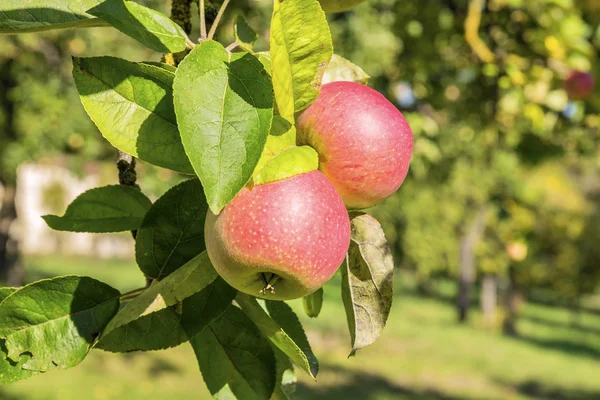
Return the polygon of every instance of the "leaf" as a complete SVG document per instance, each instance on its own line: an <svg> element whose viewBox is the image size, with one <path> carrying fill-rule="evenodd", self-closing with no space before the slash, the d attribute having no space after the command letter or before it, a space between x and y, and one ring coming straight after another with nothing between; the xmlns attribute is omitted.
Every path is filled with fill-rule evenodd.
<svg viewBox="0 0 600 400"><path fill-rule="evenodd" d="M310 318L314 318L318 317L321 311L323 303L323 295L324 291L322 287L313 293L303 298L303 304L306 315L310 317Z"/></svg>
<svg viewBox="0 0 600 400"><path fill-rule="evenodd" d="M85 358L94 339L116 313L119 307L119 291L99 281L88 277L67 276L38 281L20 289L0 303L0 336L5 339L6 354L14 362L21 362L24 355L29 358L21 364L23 369L42 372L57 368L61 369L71 367L78 364Z"/></svg>
<svg viewBox="0 0 600 400"><path fill-rule="evenodd" d="M15 382L19 380L26 379L41 372L28 370L22 368L24 364L30 360L31 356L24 354L19 362L15 362L8 358L5 340L6 339L0 338L0 384L6 384Z"/></svg>
<svg viewBox="0 0 600 400"><path fill-rule="evenodd" d="M107 25L105 21L95 18L87 12L90 8L99 4L103 0L2 0L0 3L0 34L6 34L43 31L53 29L86 27L103 26Z"/></svg>
<svg viewBox="0 0 600 400"><path fill-rule="evenodd" d="M11 294L13 293L17 290L16 288L8 287L0 287L0 303L7 297Z"/></svg>
<svg viewBox="0 0 600 400"><path fill-rule="evenodd" d="M205 383L215 399L269 400L274 390L276 377L275 360L272 349L260 332L242 311L231 305L224 314L213 322L204 330L190 340L198 361Z"/></svg>
<svg viewBox="0 0 600 400"><path fill-rule="evenodd" d="M265 302L267 310L272 319L276 322L295 343L306 356L310 365L310 371L312 376L316 378L319 367L318 361L312 350L307 338L304 330L298 318L289 305L282 301L275 301L267 300Z"/></svg>
<svg viewBox="0 0 600 400"><path fill-rule="evenodd" d="M295 142L290 144L290 138L295 137L296 133L296 129L292 123L279 115L274 115L273 120L266 144L262 153L259 161L255 169L255 173L259 171L276 156L286 150L295 147Z"/></svg>
<svg viewBox="0 0 600 400"><path fill-rule="evenodd" d="M272 344L272 348L274 352L276 361L276 386L273 394L270 400L291 400L296 388L297 379L295 374L293 365L289 357Z"/></svg>
<svg viewBox="0 0 600 400"><path fill-rule="evenodd" d="M154 203L146 215L138 231L136 239L136 260L140 268L146 276L157 279L165 277L194 257L205 250L204 237L204 226L205 216L208 208L200 182L196 178L184 182L172 188Z"/></svg>
<svg viewBox="0 0 600 400"><path fill-rule="evenodd" d="M272 86L268 75L257 58L248 53L228 53L222 45L214 41L208 40L196 46L178 67L174 85L175 108L180 129L183 145L196 173L202 182L210 209L216 214L234 197L249 180L258 162L266 141L273 116L273 103Z"/></svg>
<svg viewBox="0 0 600 400"><path fill-rule="evenodd" d="M159 282L151 286L143 292L137 297L127 303L110 322L104 331L101 339L108 336L112 331L133 321L141 317L177 304L187 298L202 290L215 280L218 276L211 263L206 252L206 250L194 258Z"/></svg>
<svg viewBox="0 0 600 400"><path fill-rule="evenodd" d="M172 88L174 73L164 68L144 63L135 63L112 57L98 57L94 58L74 58L73 76L84 108L105 138L116 148L152 164L187 174L194 173L183 147L177 126L172 97Z"/></svg>
<svg viewBox="0 0 600 400"><path fill-rule="evenodd" d="M352 232L350 245L346 261L342 266L342 297L345 308L351 337L352 349L350 356L354 355L356 351L373 343L381 333L385 325L390 312L393 298L393 271L394 265L391 253L380 224L376 219L367 214L353 213L351 221Z"/></svg>
<svg viewBox="0 0 600 400"><path fill-rule="evenodd" d="M242 49L248 51L252 51L253 45L257 39L258 35L250 26L245 18L240 14L236 19L234 27L234 32L236 40Z"/></svg>
<svg viewBox="0 0 600 400"><path fill-rule="evenodd" d="M68 207L63 217L48 215L42 217L51 229L62 231L102 233L117 232L139 229L145 215L152 203L139 189L122 185L112 185L92 189L85 192L76 198Z"/></svg>
<svg viewBox="0 0 600 400"><path fill-rule="evenodd" d="M96 347L107 351L116 352L159 350L176 346L189 340L201 331L216 318L220 316L231 304L237 292L220 278L218 278L199 292L185 299L181 303L150 313L121 326L101 338Z"/></svg>
<svg viewBox="0 0 600 400"><path fill-rule="evenodd" d="M257 173L254 178L254 184L258 185L274 181L288 178L293 176L312 171L317 170L319 165L318 154L314 149L308 146L294 146L282 152L273 158L261 169Z"/></svg>
<svg viewBox="0 0 600 400"><path fill-rule="evenodd" d="M320 91L322 76L333 53L333 47L330 33L325 14L317 0L275 0L273 14L271 22L270 53L272 60L272 74L275 97L280 114L289 121L293 121L293 113L304 109L314 102Z"/></svg>
<svg viewBox="0 0 600 400"><path fill-rule="evenodd" d="M322 81L323 84L339 81L347 81L359 83L367 85L370 78L361 68L350 61L334 53L324 73Z"/></svg>
<svg viewBox="0 0 600 400"><path fill-rule="evenodd" d="M152 61L144 61L140 63L143 64L160 68L169 72L173 74L176 72L177 68L171 65L165 63Z"/></svg>
<svg viewBox="0 0 600 400"><path fill-rule="evenodd" d="M270 75L271 75L271 67L272 61L270 53L267 51L263 51L265 52L261 52L255 53L255 55L263 65L265 69L266 72Z"/></svg>
<svg viewBox="0 0 600 400"><path fill-rule="evenodd" d="M180 52L186 49L186 35L182 28L164 14L131 1L117 0L106 0L90 10L89 13L107 22L120 31L131 37L147 47L160 53Z"/></svg>
<svg viewBox="0 0 600 400"><path fill-rule="evenodd" d="M311 350L303 330L297 318L291 309L286 304L282 302L278 305L271 305L275 315L270 315L260 306L255 297L240 293L237 294L236 301L242 309L250 318L267 338L277 347L310 375L314 380L318 372L318 362Z"/></svg>

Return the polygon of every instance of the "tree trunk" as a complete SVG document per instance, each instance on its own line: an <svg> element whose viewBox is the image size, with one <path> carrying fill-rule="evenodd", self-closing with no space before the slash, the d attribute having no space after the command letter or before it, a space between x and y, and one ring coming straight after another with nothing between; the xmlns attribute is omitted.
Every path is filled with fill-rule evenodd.
<svg viewBox="0 0 600 400"><path fill-rule="evenodd" d="M582 314L581 297L577 297L572 303L571 308L571 326L574 328L580 327L581 325Z"/></svg>
<svg viewBox="0 0 600 400"><path fill-rule="evenodd" d="M504 306L506 314L503 323L503 333L510 336L517 336L518 332L517 331L516 322L518 315L518 308L521 301L521 294L516 282L513 269L511 268L509 272L509 277L508 284L505 291L504 298Z"/></svg>
<svg viewBox="0 0 600 400"><path fill-rule="evenodd" d="M10 230L14 223L17 216L15 200L16 194L16 178L13 173L9 173L0 167L0 183L3 187L0 209L0 283L5 283L11 286L19 286L23 283L24 271L20 258L17 239L11 235ZM15 129L15 104L9 94L10 90L15 87L12 68L14 63L14 59L7 59L0 67L0 105L4 119L3 130L3 140L8 142L18 140L17 133ZM0 149L0 157L3 157L3 149Z"/></svg>
<svg viewBox="0 0 600 400"><path fill-rule="evenodd" d="M15 202L16 188L15 186L8 185L4 187L0 212L0 282L4 282L10 286L21 286L24 278L24 269L21 262L19 251L18 241L11 233L11 228L16 220L17 215Z"/></svg>
<svg viewBox="0 0 600 400"><path fill-rule="evenodd" d="M492 328L496 325L497 297L497 276L490 274L486 274L482 281L482 285L480 299L481 308L485 327Z"/></svg>
<svg viewBox="0 0 600 400"><path fill-rule="evenodd" d="M468 309L470 304L472 288L476 273L475 249L483 234L485 228L487 211L483 207L478 211L474 220L468 228L460 243L460 270L459 279L458 310L458 319L460 323L466 323L468 318Z"/></svg>

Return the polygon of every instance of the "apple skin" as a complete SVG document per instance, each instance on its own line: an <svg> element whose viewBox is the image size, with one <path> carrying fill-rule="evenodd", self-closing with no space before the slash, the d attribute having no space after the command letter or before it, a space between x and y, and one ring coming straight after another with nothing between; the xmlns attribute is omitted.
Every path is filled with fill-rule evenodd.
<svg viewBox="0 0 600 400"><path fill-rule="evenodd" d="M374 206L397 191L407 175L413 148L413 136L410 126L398 109L376 90L354 82L332 82L323 86L317 100L297 117L297 141L299 145L309 145L319 153L320 169L335 186L349 209L361 209Z"/></svg>
<svg viewBox="0 0 600 400"><path fill-rule="evenodd" d="M242 189L217 217L208 211L205 224L205 235L206 247L209 257L220 276L237 290L255 296L275 300L287 300L303 297L317 290L332 277L344 259L350 243L350 222L348 213L339 195L333 186L320 171L316 170L281 180ZM266 287L260 273L278 275L274 285L274 293L267 291L260 293Z"/></svg>
<svg viewBox="0 0 600 400"><path fill-rule="evenodd" d="M572 71L564 82L564 88L570 100L584 100L588 98L593 92L595 88L595 79L593 75L588 72L576 71Z"/></svg>
<svg viewBox="0 0 600 400"><path fill-rule="evenodd" d="M366 0L319 0L322 8L326 13L334 13L346 11L355 7Z"/></svg>

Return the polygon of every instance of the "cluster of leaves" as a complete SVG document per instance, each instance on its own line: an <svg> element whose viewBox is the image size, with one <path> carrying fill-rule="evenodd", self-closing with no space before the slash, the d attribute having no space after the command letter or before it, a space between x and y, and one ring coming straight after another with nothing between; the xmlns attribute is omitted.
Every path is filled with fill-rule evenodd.
<svg viewBox="0 0 600 400"><path fill-rule="evenodd" d="M319 367L297 316L285 302L266 300L263 305L254 297L237 292L219 277L204 249L204 220L207 212L219 213L246 184L260 184L316 169L319 163L313 149L295 146L295 114L313 103L323 82L350 80L366 83L368 77L359 67L334 54L329 27L318 0L275 0L271 23L270 51L259 53L252 50L256 34L241 16L235 23L236 44L243 51L233 52L212 38L214 30L198 44L192 42L181 27L160 12L127 0L39 1L25 10L20 2L9 0L0 5L0 34L109 25L159 53L189 52L178 66L152 62L133 62L113 57L73 58L73 76L84 108L103 136L116 148L149 163L194 177L172 188L153 203L136 187L122 185L101 187L85 192L71 203L63 216L45 215L45 222L55 230L100 233L135 231L137 264L151 284L126 294L90 277L68 276L42 280L17 289L3 287L0 292L0 383L8 383L50 370L74 367L94 348L115 352L160 350L189 341L195 351L204 380L214 397L249 399L287 398L295 381L292 362L315 378ZM369 214L352 214L352 239L347 257L341 268L343 301L347 312L353 353L372 343L382 331L391 308L393 262L380 224ZM305 312L312 318L319 315L323 299L322 289L304 299Z"/></svg>

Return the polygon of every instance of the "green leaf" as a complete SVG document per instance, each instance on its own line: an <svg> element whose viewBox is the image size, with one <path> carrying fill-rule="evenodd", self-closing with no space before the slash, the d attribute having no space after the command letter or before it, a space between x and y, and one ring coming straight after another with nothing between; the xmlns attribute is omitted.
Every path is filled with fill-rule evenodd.
<svg viewBox="0 0 600 400"><path fill-rule="evenodd" d="M11 294L13 293L17 290L16 288L8 287L0 287L0 303L7 297Z"/></svg>
<svg viewBox="0 0 600 400"><path fill-rule="evenodd" d="M261 52L255 53L255 55L263 65L265 69L265 70L270 76L272 71L271 69L272 61L270 53L267 51L263 51L265 52Z"/></svg>
<svg viewBox="0 0 600 400"><path fill-rule="evenodd" d="M48 215L42 217L51 229L62 231L102 233L117 232L139 229L145 215L152 203L139 189L122 185L112 185L92 189L85 192L76 198L68 207L63 217Z"/></svg>
<svg viewBox="0 0 600 400"><path fill-rule="evenodd" d="M43 31L54 29L88 27L103 26L107 25L105 21L98 19L87 13L87 10L99 4L103 0L2 0L0 3L0 34L6 34Z"/></svg>
<svg viewBox="0 0 600 400"><path fill-rule="evenodd" d="M176 72L177 68L171 65L165 63L152 61L144 61L140 63L143 64L160 68L169 72L173 74Z"/></svg>
<svg viewBox="0 0 600 400"><path fill-rule="evenodd" d="M318 372L318 362L311 349L301 325L296 316L286 303L280 302L276 305L271 305L273 314L271 316L260 306L255 297L240 293L237 294L236 301L244 311L256 325L265 336L277 347L308 373L314 380Z"/></svg>
<svg viewBox="0 0 600 400"><path fill-rule="evenodd" d="M393 299L393 271L394 265L391 253L380 224L376 219L367 214L353 213L351 217L351 241L346 261L342 266L342 297L345 308L351 337L352 348L351 357L358 350L372 344L381 333L384 328L389 315Z"/></svg>
<svg viewBox="0 0 600 400"><path fill-rule="evenodd" d="M204 237L204 223L208 206L205 199L202 187L198 179L193 179L184 182L172 188L154 203L146 215L138 231L136 239L136 260L140 268L146 276L161 280L198 254L205 250Z"/></svg>
<svg viewBox="0 0 600 400"><path fill-rule="evenodd" d="M131 1L117 0L106 0L90 10L89 13L104 20L120 31L138 41L147 47L161 53L180 52L186 49L186 35L182 28L164 14Z"/></svg>
<svg viewBox="0 0 600 400"><path fill-rule="evenodd" d="M231 304L237 293L233 288L220 278L218 278L199 292L185 299L180 303L145 315L112 331L107 335L103 336L95 347L108 351L117 352L160 350L176 346L189 340L201 331L216 318L220 316Z"/></svg>
<svg viewBox="0 0 600 400"><path fill-rule="evenodd" d="M195 353L206 385L215 399L268 400L274 391L276 377L275 358L271 347L256 327L243 312L234 306L230 306L224 314L210 324L207 328L190 340Z"/></svg>
<svg viewBox="0 0 600 400"><path fill-rule="evenodd" d="M258 35L250 26L244 17L241 15L236 18L234 28L234 32L236 40L239 44L241 48L247 51L252 51L253 45L257 39Z"/></svg>
<svg viewBox="0 0 600 400"><path fill-rule="evenodd" d="M15 362L8 358L6 346L6 340L0 337L0 384L6 384L15 382L19 380L26 379L41 372L23 369L23 365L31 359L31 356L26 354L22 356L19 362Z"/></svg>
<svg viewBox="0 0 600 400"><path fill-rule="evenodd" d="M148 314L154 313L181 302L187 298L202 290L214 281L218 276L208 257L205 250L161 281L154 284L124 306L111 321L103 332L103 337L107 337L114 330Z"/></svg>
<svg viewBox="0 0 600 400"><path fill-rule="evenodd" d="M183 147L177 126L172 97L172 86L175 74L165 68L143 63L135 63L112 57L99 57L95 58L74 58L73 75L83 106L104 137L116 148L152 164L187 174L194 173Z"/></svg>
<svg viewBox="0 0 600 400"><path fill-rule="evenodd" d="M270 52L272 59L272 72L275 97L280 114L289 121L293 121L293 113L304 109L314 102L320 91L322 76L333 53L333 47L330 33L325 14L317 0L275 0L271 26Z"/></svg>
<svg viewBox="0 0 600 400"><path fill-rule="evenodd" d="M8 297L0 304L0 337L5 339L6 354L10 360L19 363L24 355L29 358L21 364L23 369L43 372L57 368L61 369L71 367L81 362L87 354L93 341L116 313L119 307L119 291L103 283L89 277L65 276L39 281L24 287Z"/></svg>
<svg viewBox="0 0 600 400"><path fill-rule="evenodd" d="M334 53L324 73L322 81L323 84L339 81L348 81L367 85L370 78L361 68L350 61Z"/></svg>
<svg viewBox="0 0 600 400"><path fill-rule="evenodd" d="M265 302L267 310L272 319L276 322L295 343L301 350L308 360L310 367L311 375L316 378L319 367L318 361L312 350L307 338L304 330L297 316L288 304L282 301L277 301L267 300Z"/></svg>
<svg viewBox="0 0 600 400"><path fill-rule="evenodd" d="M276 347L272 345L276 361L276 386L270 400L291 400L296 388L297 379L295 374L293 365L289 357Z"/></svg>
<svg viewBox="0 0 600 400"><path fill-rule="evenodd" d="M221 44L208 40L196 46L178 67L174 85L175 108L180 129L183 145L196 173L202 182L210 209L216 214L234 197L249 180L259 160L269 132L273 115L273 103L272 86L268 75L257 58L248 53L229 54Z"/></svg>
<svg viewBox="0 0 600 400"><path fill-rule="evenodd" d="M318 317L321 311L323 303L323 297L324 291L322 287L313 293L303 298L303 302L304 310L307 316L314 318Z"/></svg>
<svg viewBox="0 0 600 400"><path fill-rule="evenodd" d="M319 165L318 154L314 149L308 146L294 146L282 152L273 158L261 169L257 173L254 178L254 184L258 185L274 181L285 179L293 176L312 171L317 170Z"/></svg>

